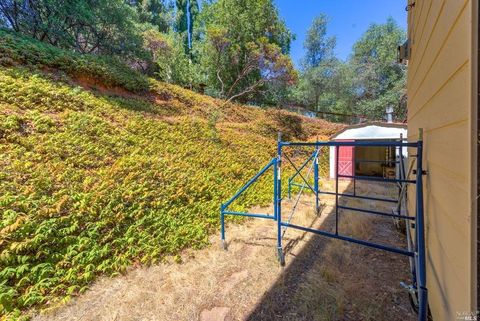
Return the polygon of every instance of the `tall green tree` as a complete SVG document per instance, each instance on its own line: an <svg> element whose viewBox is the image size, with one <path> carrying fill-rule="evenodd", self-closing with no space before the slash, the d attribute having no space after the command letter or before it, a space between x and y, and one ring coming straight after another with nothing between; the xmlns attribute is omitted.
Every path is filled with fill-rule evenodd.
<svg viewBox="0 0 480 321"><path fill-rule="evenodd" d="M290 50L290 45L293 38L292 34L288 29L284 21L280 16L273 0L219 0L209 4L204 2L203 18L207 26L211 26L222 27L228 31L230 38L234 39L236 43L243 44L259 39L261 37L266 37L270 43L273 43L279 46L284 54L288 54Z"/></svg>
<svg viewBox="0 0 480 321"><path fill-rule="evenodd" d="M182 35L185 49L185 52L191 55L192 48L193 34L193 30L195 23L197 17L200 11L199 3L198 0L176 0L177 16L176 27L176 31Z"/></svg>
<svg viewBox="0 0 480 321"><path fill-rule="evenodd" d="M396 62L397 47L405 41L406 37L405 31L398 26L394 19L390 17L384 24L372 24L356 43L353 48L353 53L350 61L355 75L356 111L372 118L382 118L385 114L385 109L388 105L394 107L397 117L401 117L405 112L404 106L399 103L406 92L406 70L405 66Z"/></svg>
<svg viewBox="0 0 480 321"><path fill-rule="evenodd" d="M168 33L162 33L153 29L148 29L143 33L145 49L151 54L152 60L155 65L154 71L154 75L159 79L166 82L173 83L186 87L200 83L198 64L193 64L184 50L181 35L172 31Z"/></svg>
<svg viewBox="0 0 480 321"><path fill-rule="evenodd" d="M0 2L0 14L10 28L56 46L75 50L84 53L97 53L121 55L128 55L134 53L141 45L142 40L135 24L137 20L134 10L122 0L106 0L102 1L88 0L67 1L49 0L6 0Z"/></svg>
<svg viewBox="0 0 480 321"><path fill-rule="evenodd" d="M327 29L328 17L323 13L316 17L315 17L307 32L307 35L304 44L304 49L307 51L303 63L304 68L308 69L317 67L324 62L334 59L334 49L336 45L336 38L332 36L327 36Z"/></svg>
<svg viewBox="0 0 480 321"><path fill-rule="evenodd" d="M326 100L320 98L329 96L327 92L335 90L333 87L334 80L339 74L341 62L335 58L334 51L336 44L336 38L328 36L327 29L328 18L325 14L321 14L315 17L307 32L307 35L304 44L304 48L306 52L302 64L303 68L300 81L294 93L296 100L314 110L329 110L330 106L324 102L321 107L319 102Z"/></svg>
<svg viewBox="0 0 480 321"><path fill-rule="evenodd" d="M296 73L289 56L282 54L281 49L278 45L270 43L266 37L261 37L256 41L252 41L245 44L241 44L234 45L234 42L229 38L226 30L212 28L208 30L208 41L206 45L206 51L207 67L211 72L213 86L217 85L216 90L216 95L229 101L236 99L244 101L249 101L261 102L257 97L267 90L270 85L287 84L292 85L296 80Z"/></svg>
<svg viewBox="0 0 480 321"><path fill-rule="evenodd" d="M290 103L303 105L311 110L319 112L330 112L344 114L349 114L354 112L354 105L355 103L353 91L353 75L350 65L337 59L334 59L324 62L317 67L302 73L298 84L290 92ZM344 117L328 116L327 119L341 122L347 120Z"/></svg>
<svg viewBox="0 0 480 321"><path fill-rule="evenodd" d="M202 49L202 64L208 76L208 83L211 92L226 99L253 100L259 101L261 94L265 92L270 84L295 81L296 76L293 65L288 55L292 35L281 18L272 0L221 0L203 6L202 20L204 24L206 42Z"/></svg>
<svg viewBox="0 0 480 321"><path fill-rule="evenodd" d="M169 1L165 0L128 0L128 3L136 9L138 17L140 23L148 23L154 26L161 32L167 33L171 29L173 22L173 16L174 8L173 4Z"/></svg>

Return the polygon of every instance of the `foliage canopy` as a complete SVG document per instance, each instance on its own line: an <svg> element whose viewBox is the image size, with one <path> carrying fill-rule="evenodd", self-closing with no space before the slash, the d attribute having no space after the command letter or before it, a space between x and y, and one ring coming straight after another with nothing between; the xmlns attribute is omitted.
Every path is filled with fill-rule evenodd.
<svg viewBox="0 0 480 321"><path fill-rule="evenodd" d="M336 38L328 35L328 17L322 13L314 19L307 33L304 45L305 53L297 71L289 56L290 45L294 37L279 14L273 0L107 0L103 1L89 0L69 1L47 0L6 0L0 2L0 24L14 31L28 35L57 47L80 52L115 57L145 74L167 82L203 91L212 96L259 105L301 105L315 111L356 114L372 119L382 119L386 106L394 106L397 119L405 116L405 67L396 63L396 47L405 40L405 33L391 17L384 24L372 24L353 47L352 53L348 61L340 61L335 54Z"/></svg>
<svg viewBox="0 0 480 321"><path fill-rule="evenodd" d="M341 114L355 114L368 119L382 120L384 116L386 107L390 106L394 107L395 115L397 119L403 120L406 113L405 99L406 87L406 67L396 62L397 47L404 42L406 37L405 33L392 18L388 18L385 24L372 24L362 36L354 45L352 54L347 61L341 61L334 56L335 37L328 37L327 28L328 19L322 14L313 21L307 33L307 37L304 45L306 53L302 64L303 68L299 83L291 92L292 101L307 106L310 110L329 112ZM332 120L342 120L342 118L331 117Z"/></svg>

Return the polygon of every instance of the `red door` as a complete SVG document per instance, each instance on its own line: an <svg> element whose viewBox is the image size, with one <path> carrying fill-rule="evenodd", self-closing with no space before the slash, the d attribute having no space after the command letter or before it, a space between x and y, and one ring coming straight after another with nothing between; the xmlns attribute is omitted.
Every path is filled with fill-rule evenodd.
<svg viewBox="0 0 480 321"><path fill-rule="evenodd" d="M354 146L340 146L338 149L339 153L338 158L338 175L353 176L354 174ZM355 140L337 140L340 141L348 142L352 142Z"/></svg>

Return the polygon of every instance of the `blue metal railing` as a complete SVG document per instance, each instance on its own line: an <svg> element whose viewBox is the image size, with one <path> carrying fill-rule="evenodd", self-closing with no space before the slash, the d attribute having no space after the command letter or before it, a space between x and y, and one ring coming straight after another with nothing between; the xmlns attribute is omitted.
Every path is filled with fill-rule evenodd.
<svg viewBox="0 0 480 321"><path fill-rule="evenodd" d="M291 187L294 186L298 186L300 187L304 185L300 185L293 183L293 180L299 175L299 171L303 170L303 169L311 160L315 158L316 152L316 151L311 154L311 155L306 161L299 166L298 171L294 173L295 174L288 178L288 198L291 198ZM317 166L317 170L318 172L318 168Z"/></svg>
<svg viewBox="0 0 480 321"><path fill-rule="evenodd" d="M347 142L330 141L326 142L282 142L280 134L277 143L277 157L273 159L249 181L231 198L221 206L221 235L222 243L225 248L225 215L237 215L251 217L272 219L277 221L277 243L278 257L281 265L285 264L282 242L282 229L292 228L373 248L407 256L411 259L412 283L411 287L415 293L419 308L418 321L427 321L428 303L428 294L426 286L426 270L425 229L423 195L423 170L422 165L423 141L423 133L420 129L418 142L405 142L401 136L399 141L369 141ZM290 215L288 222L282 221L282 183L281 176L282 156L286 159L295 170L295 174L288 179L288 195L291 196L291 186L297 186L303 188L309 188L315 195L315 204L317 211L319 207L319 195L324 194L335 195L335 233L328 232L309 227L300 226L290 223ZM415 235L412 246L408 239L408 249L404 249L349 237L339 233L339 210L346 210L355 212L389 217L415 222ZM394 179L390 179L367 176L343 175L338 174L339 148L344 146L352 147L361 146L384 147L397 147L400 151L400 175ZM273 197L274 209L273 215L228 211L227 207L236 199L262 175L273 166L274 173L274 193ZM335 181L335 192L320 191L319 184L318 161L321 147L330 146L335 147L335 165L336 170ZM399 185L399 192L398 199L393 199L356 194L355 185L357 180L387 183L394 183ZM397 210L389 213L354 207L339 205L339 197L345 197L384 202L398 203ZM316 149L309 158L298 167L293 162L287 155L282 155L282 148L297 146L312 147ZM415 216L401 215L401 203L405 194L405 186L409 184L416 186L415 195L416 199ZM416 179L410 179L405 173L403 162L403 150L406 146L417 150L415 157L416 165ZM354 189L353 194L339 193L339 178L348 178L353 180ZM314 175L313 188L301 172L310 161L313 161ZM292 181L298 176L302 177L303 183L299 184ZM407 233L407 238L410 238L410 233ZM408 230L411 225L407 225Z"/></svg>
<svg viewBox="0 0 480 321"><path fill-rule="evenodd" d="M232 215L249 217L271 219L276 219L276 213L273 215L265 214L251 213L231 211L227 210L230 205L241 195L266 172L272 167L274 167L274 185L277 180L276 172L277 162L276 158L274 158L245 184L226 202L221 204L220 210L221 214L221 230L222 246L226 249L225 238L225 215ZM274 188L274 195L276 195L276 185Z"/></svg>

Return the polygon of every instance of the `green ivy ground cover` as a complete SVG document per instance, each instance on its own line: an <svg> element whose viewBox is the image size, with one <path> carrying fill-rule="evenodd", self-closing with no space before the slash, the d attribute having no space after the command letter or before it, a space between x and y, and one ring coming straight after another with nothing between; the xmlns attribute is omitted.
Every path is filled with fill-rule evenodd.
<svg viewBox="0 0 480 321"><path fill-rule="evenodd" d="M132 70L116 59L110 57L90 55L79 55L73 52L67 51L16 33L0 28L0 65L8 65L14 63L20 63L24 65L33 65L39 68L53 68L64 71L71 76L86 76L94 78L101 81L104 85L119 86L134 92L141 92L149 89L149 82L147 78L139 73Z"/></svg>
<svg viewBox="0 0 480 321"><path fill-rule="evenodd" d="M80 293L99 275L113 276L123 272L133 264L151 264L179 254L184 248L200 248L208 244L208 236L218 228L220 203L229 197L275 155L275 131L282 130L292 138L304 139L315 134L333 132L337 127L285 113L235 105L224 106L217 101L177 87L149 81L153 95L160 97L158 101L132 97L125 98L87 91L67 81L58 81L58 75L47 74L31 64L26 68L19 65L0 68L0 311L1 319L28 318L28 311L50 307L66 301L73 295ZM242 211L253 205L269 204L272 198L272 176L268 175L231 208ZM44 48L33 44L28 56L44 55ZM15 41L10 42L0 39L0 53L5 53ZM21 37L18 46L29 46L28 41ZM113 80L114 85L122 84L120 80Z"/></svg>

